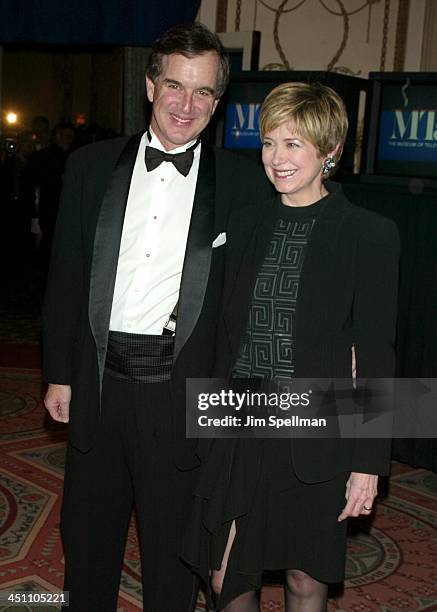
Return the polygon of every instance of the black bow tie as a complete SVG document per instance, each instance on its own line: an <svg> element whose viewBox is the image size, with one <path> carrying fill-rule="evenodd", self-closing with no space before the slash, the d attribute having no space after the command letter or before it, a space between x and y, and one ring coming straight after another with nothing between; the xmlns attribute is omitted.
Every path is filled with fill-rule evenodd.
<svg viewBox="0 0 437 612"><path fill-rule="evenodd" d="M187 176L193 163L194 157L194 150L199 144L200 140L198 140L192 145L186 151L174 154L170 153L148 146L146 146L145 155L145 161L146 167L149 172L157 168L161 163L165 161L173 163L176 168L183 176Z"/></svg>

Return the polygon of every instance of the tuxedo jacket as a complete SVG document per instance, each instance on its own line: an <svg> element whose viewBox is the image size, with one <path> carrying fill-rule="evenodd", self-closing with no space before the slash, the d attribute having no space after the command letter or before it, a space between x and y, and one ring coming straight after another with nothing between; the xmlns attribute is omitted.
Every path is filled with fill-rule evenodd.
<svg viewBox="0 0 437 612"><path fill-rule="evenodd" d="M92 447L99 420L102 383L105 363L111 310L122 230L131 177L141 137L139 133L130 139L123 138L99 143L82 148L71 155L67 164L62 197L55 234L47 289L43 308L44 376L45 382L72 385L72 397L70 408L70 443L84 452ZM206 377L211 374L214 352L214 340L222 289L225 245L213 249L212 244L217 235L225 231L231 207L255 202L260 193L272 193L261 168L251 161L202 142L198 175L187 243L180 290L172 378L176 446L181 443L176 453L180 467L189 467L193 460L192 445L185 443L185 378L190 377Z"/></svg>
<svg viewBox="0 0 437 612"><path fill-rule="evenodd" d="M339 185L330 182L328 189L333 192L317 218L308 243L300 281L296 307L297 327L295 331L295 378L351 378L351 346L355 345L358 378L394 377L395 355L394 350L397 304L399 243L397 227L388 219L353 205L346 199ZM249 209L242 208L231 215L229 224L222 309L218 331L215 377L230 376L244 335L256 277L270 243L279 204L279 196ZM297 475L304 481L313 482L326 480L343 471L386 474L389 468L390 444L385 439L294 439L291 444L293 465Z"/></svg>

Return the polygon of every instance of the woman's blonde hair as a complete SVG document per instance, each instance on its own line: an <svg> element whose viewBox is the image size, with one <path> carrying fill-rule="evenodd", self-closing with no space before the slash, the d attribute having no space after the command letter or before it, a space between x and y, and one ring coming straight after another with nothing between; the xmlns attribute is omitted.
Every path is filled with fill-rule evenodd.
<svg viewBox="0 0 437 612"><path fill-rule="evenodd" d="M260 112L259 123L261 138L274 129L285 123L290 123L294 132L314 144L322 157L327 155L335 149L336 145L341 144L334 158L336 162L340 158L348 127L348 121L346 109L343 101L335 91L327 86L317 83L290 82L279 85L270 92L264 101Z"/></svg>

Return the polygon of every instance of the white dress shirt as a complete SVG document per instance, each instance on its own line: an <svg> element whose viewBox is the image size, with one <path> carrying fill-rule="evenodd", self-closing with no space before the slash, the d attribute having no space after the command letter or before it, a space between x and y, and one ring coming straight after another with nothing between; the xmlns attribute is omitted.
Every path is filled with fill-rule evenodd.
<svg viewBox="0 0 437 612"><path fill-rule="evenodd" d="M161 335L164 326L178 300L183 264L199 166L201 143L194 149L194 160L188 176L184 177L171 162L163 162L155 170L148 172L145 165L145 146L149 144L146 132L140 142L131 180L122 234L110 323L110 330L134 333ZM166 150L150 129L151 138L150 146L162 150ZM184 151L196 141L193 141L170 152L177 153Z"/></svg>

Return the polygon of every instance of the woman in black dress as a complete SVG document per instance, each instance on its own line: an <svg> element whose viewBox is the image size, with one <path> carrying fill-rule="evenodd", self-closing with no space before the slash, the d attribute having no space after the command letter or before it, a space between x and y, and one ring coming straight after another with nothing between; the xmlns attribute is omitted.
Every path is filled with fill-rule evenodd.
<svg viewBox="0 0 437 612"><path fill-rule="evenodd" d="M278 194L276 198L236 212L229 221L222 316L217 339L218 348L215 375L274 379L351 377L365 378L393 376L399 241L394 223L349 203L339 185L328 180L340 158L347 130L347 114L341 98L330 88L319 84L285 83L274 89L266 98L260 114L263 165ZM229 612L258 612L258 594L264 570L285 570L286 612L319 612L326 609L328 583L344 580L347 517L370 515L377 492L378 474L389 473L390 444L384 439L251 439L202 441L198 451L203 463L182 556L212 589L218 610Z"/></svg>

